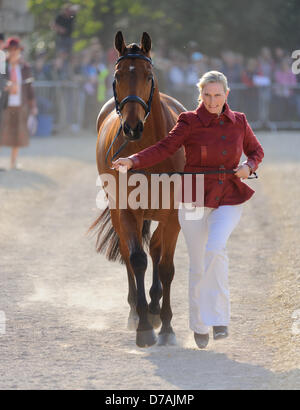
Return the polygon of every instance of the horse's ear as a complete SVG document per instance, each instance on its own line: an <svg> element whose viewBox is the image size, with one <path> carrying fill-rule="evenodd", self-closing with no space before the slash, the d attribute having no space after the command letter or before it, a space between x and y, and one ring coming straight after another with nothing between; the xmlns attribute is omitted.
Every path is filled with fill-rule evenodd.
<svg viewBox="0 0 300 410"><path fill-rule="evenodd" d="M141 48L144 53L147 54L150 52L151 48L151 39L148 33L147 32L143 32L142 38L141 41Z"/></svg>
<svg viewBox="0 0 300 410"><path fill-rule="evenodd" d="M124 41L123 35L121 31L118 31L115 37L115 47L116 49L119 53L121 55L123 54L126 48L126 45Z"/></svg>

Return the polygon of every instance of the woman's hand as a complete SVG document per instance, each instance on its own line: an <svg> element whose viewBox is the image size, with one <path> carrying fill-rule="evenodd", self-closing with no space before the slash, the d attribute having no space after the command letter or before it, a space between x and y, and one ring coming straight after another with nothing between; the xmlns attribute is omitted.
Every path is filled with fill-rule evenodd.
<svg viewBox="0 0 300 410"><path fill-rule="evenodd" d="M240 178L245 179L247 179L249 176L251 171L249 166L245 164L241 165L240 164L237 168L233 169L235 171L235 175Z"/></svg>
<svg viewBox="0 0 300 410"><path fill-rule="evenodd" d="M8 81L4 90L9 93L12 94L16 94L18 91L18 87L16 82Z"/></svg>
<svg viewBox="0 0 300 410"><path fill-rule="evenodd" d="M114 169L119 170L119 168L120 166L128 168L127 169L127 170L131 169L133 166L133 161L129 158L120 158L115 161L112 162L112 165Z"/></svg>

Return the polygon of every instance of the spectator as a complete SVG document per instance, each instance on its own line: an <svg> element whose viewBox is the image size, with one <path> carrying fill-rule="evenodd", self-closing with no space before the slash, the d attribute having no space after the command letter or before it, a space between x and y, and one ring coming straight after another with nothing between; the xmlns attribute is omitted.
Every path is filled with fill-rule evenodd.
<svg viewBox="0 0 300 410"><path fill-rule="evenodd" d="M58 14L52 27L56 33L56 51L58 52L62 51L67 53L69 57L72 52L72 35L74 27L74 23L79 7L78 5L74 5L67 3L62 9L60 13Z"/></svg>
<svg viewBox="0 0 300 410"><path fill-rule="evenodd" d="M248 88L245 95L247 97L243 99L243 108L249 119L253 121L258 118L258 108L257 104L258 98L258 92L256 87L255 78L259 73L258 64L258 60L252 57L247 60L245 69L242 72L241 79L243 84L247 86Z"/></svg>
<svg viewBox="0 0 300 410"><path fill-rule="evenodd" d="M272 56L271 50L267 47L263 47L258 57L258 62L259 70L263 76L269 78L270 83L272 79L275 66L275 63Z"/></svg>
<svg viewBox="0 0 300 410"><path fill-rule="evenodd" d="M65 51L62 51L58 52L54 59L54 60L51 65L51 79L55 81L59 81L68 80L70 77L70 70L68 62L68 55Z"/></svg>
<svg viewBox="0 0 300 410"><path fill-rule="evenodd" d="M217 71L221 72L223 65L223 63L222 59L215 57L211 57L209 67L210 67L209 70L207 69L208 72L210 70Z"/></svg>
<svg viewBox="0 0 300 410"><path fill-rule="evenodd" d="M221 72L227 77L229 84L239 83L241 79L241 68L237 61L235 54L231 51L226 50L221 55L223 62ZM232 107L234 109L239 106L239 95L238 91L233 89L229 95L228 100L229 103Z"/></svg>
<svg viewBox="0 0 300 410"><path fill-rule="evenodd" d="M50 81L51 79L51 66L46 62L47 60L47 54L46 52L42 52L36 56L36 59L34 63L33 70L33 75L36 81Z"/></svg>
<svg viewBox="0 0 300 410"><path fill-rule="evenodd" d="M271 50L267 47L263 47L258 57L258 65L259 75L256 76L255 81L256 85L260 86L258 91L259 95L259 101L260 105L259 110L260 119L263 124L268 124L270 111L269 109L271 100L272 91L270 87L273 77L275 65L272 55Z"/></svg>
<svg viewBox="0 0 300 410"><path fill-rule="evenodd" d="M98 81L97 88L97 93L98 109L106 102L107 90L107 82L109 74L109 72L103 57L102 51L95 54L95 62L97 70L97 77Z"/></svg>
<svg viewBox="0 0 300 410"><path fill-rule="evenodd" d="M118 54L115 48L113 47L112 47L108 49L106 59L107 59L107 63L111 65L116 63L115 62L117 61L118 55Z"/></svg>
<svg viewBox="0 0 300 410"><path fill-rule="evenodd" d="M293 95L293 88L297 83L296 76L292 73L291 68L291 64L290 60L286 58L281 62L280 66L275 72L274 78L275 82L275 94L281 97L289 97Z"/></svg>
<svg viewBox="0 0 300 410"><path fill-rule="evenodd" d="M286 54L285 50L280 47L276 47L274 51L274 61L275 65L274 69L278 70L279 68L280 70L280 66L283 60L287 57L287 52Z"/></svg>
<svg viewBox="0 0 300 410"><path fill-rule="evenodd" d="M239 65L237 64L237 60L235 54L231 51L226 51L221 54L223 62L222 69L222 71L227 78L229 83L236 83L240 82L241 76L241 69Z"/></svg>
<svg viewBox="0 0 300 410"><path fill-rule="evenodd" d="M4 33L0 33L0 50L3 50L5 46L5 37Z"/></svg>
<svg viewBox="0 0 300 410"><path fill-rule="evenodd" d="M207 70L207 59L202 53L198 51L194 51L191 56L191 62L187 65L185 75L185 83L191 90L189 94L191 95L190 99L194 107L196 103L197 104L199 92L196 86L199 79ZM188 102L188 96L187 99Z"/></svg>
<svg viewBox="0 0 300 410"><path fill-rule="evenodd" d="M47 61L47 52L40 52L36 57L33 67L33 74L35 81L52 81L52 72L51 65ZM51 87L47 87L47 92L40 93L38 88L36 94L36 98L39 115L38 120L41 121L42 116L47 115L51 115L53 112L53 98L55 94L55 90Z"/></svg>
<svg viewBox="0 0 300 410"><path fill-rule="evenodd" d="M177 58L174 62L170 69L169 74L169 78L170 84L174 90L178 91L182 91L184 88L185 80L184 65L183 61L179 58Z"/></svg>
<svg viewBox="0 0 300 410"><path fill-rule="evenodd" d="M178 53L174 54L174 55L172 64L168 73L168 83L169 87L168 87L170 91L168 91L171 96L177 99L185 105L187 104L186 91L186 81L185 77L186 61L184 57Z"/></svg>
<svg viewBox="0 0 300 410"><path fill-rule="evenodd" d="M90 128L95 127L95 109L97 109L97 94L98 78L97 65L93 59L92 55L90 50L86 50L83 55L83 60L81 68L81 73L84 78L84 82L83 86L85 98L85 106L83 128Z"/></svg>
<svg viewBox="0 0 300 410"><path fill-rule="evenodd" d="M275 70L274 79L275 83L274 88L274 100L273 111L276 120L291 120L294 113L295 101L294 88L297 84L296 76L292 73L291 68L291 63L289 58L285 58L281 63L279 67Z"/></svg>
<svg viewBox="0 0 300 410"><path fill-rule="evenodd" d="M21 52L23 48L20 43L20 39L16 37L12 37L8 39L5 47L8 51L7 73L10 80L6 88L8 95L7 103L3 113L3 120L1 126L1 132L0 145L8 146L12 148L11 157L11 168L18 169L17 159L19 148L29 145L29 133L27 127L28 114L37 115L37 109L32 82L31 71L29 65L21 60Z"/></svg>

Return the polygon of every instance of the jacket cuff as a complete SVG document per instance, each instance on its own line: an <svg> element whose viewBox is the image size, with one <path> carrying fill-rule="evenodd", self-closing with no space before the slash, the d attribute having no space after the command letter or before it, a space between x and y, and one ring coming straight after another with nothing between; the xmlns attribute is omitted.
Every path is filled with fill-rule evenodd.
<svg viewBox="0 0 300 410"><path fill-rule="evenodd" d="M250 176L256 169L254 162L255 161L253 161L249 159L246 161L245 161L241 164L246 165L250 168Z"/></svg>
<svg viewBox="0 0 300 410"><path fill-rule="evenodd" d="M127 158L132 159L130 160L134 163L133 164L132 168L134 169L139 167L140 165L140 161L137 156L138 155L135 154L131 155Z"/></svg>

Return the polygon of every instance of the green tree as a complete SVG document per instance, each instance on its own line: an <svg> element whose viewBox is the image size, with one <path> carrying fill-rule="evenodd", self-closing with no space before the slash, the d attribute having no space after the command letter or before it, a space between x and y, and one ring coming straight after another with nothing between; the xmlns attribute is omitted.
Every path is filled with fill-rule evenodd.
<svg viewBox="0 0 300 410"><path fill-rule="evenodd" d="M215 0L211 2L204 0L153 0L147 2L143 0L73 0L72 3L82 6L77 17L74 35L75 43L75 49L79 50L85 46L91 37L97 36L105 47L113 45L115 34L119 29L123 30L127 42L138 42L143 31L148 31L152 38L154 47L164 41L165 45L165 51L176 49L182 52L188 52L190 43L195 42L201 51L209 55L219 55L223 49L231 49L249 56L256 54L262 46L280 46L290 50L298 48L300 8L300 2L296 0L254 0L250 2L243 0ZM65 1L61 0L29 0L31 12L36 16L36 41L43 39L48 43L54 38L54 33L49 30L49 25Z"/></svg>

